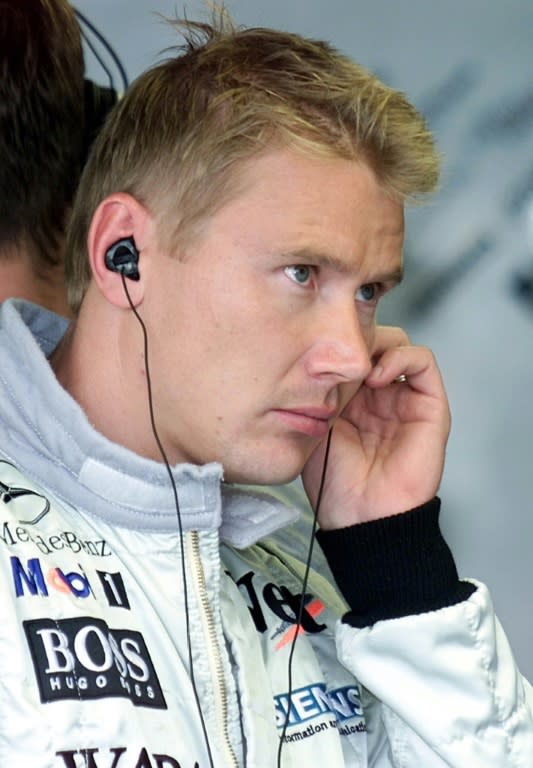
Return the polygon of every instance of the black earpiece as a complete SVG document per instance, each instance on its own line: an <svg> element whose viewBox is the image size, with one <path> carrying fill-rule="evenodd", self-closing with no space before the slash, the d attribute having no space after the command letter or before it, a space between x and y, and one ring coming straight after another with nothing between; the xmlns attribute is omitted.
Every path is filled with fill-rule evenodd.
<svg viewBox="0 0 533 768"><path fill-rule="evenodd" d="M139 252L135 244L133 237L127 237L119 240L112 244L105 253L105 263L107 268L111 271L121 273L126 277L135 281L140 279L138 268Z"/></svg>

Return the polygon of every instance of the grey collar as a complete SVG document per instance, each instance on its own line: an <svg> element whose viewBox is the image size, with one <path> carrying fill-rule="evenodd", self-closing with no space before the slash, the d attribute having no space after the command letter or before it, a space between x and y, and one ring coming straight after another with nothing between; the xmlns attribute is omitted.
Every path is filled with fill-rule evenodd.
<svg viewBox="0 0 533 768"><path fill-rule="evenodd" d="M8 300L0 306L0 348L2 355L0 370L0 447L5 457L34 482L52 493L67 506L78 508L110 524L134 529L164 532L176 531L178 527L174 496L167 470L163 464L139 456L104 437L91 426L79 404L60 386L51 369L47 359L69 326L66 320L35 305L19 300ZM222 482L223 468L218 462L205 465L179 464L171 469L177 490L183 530L209 530L219 528L221 537L232 546L245 547L296 519L299 513L265 492L228 486Z"/></svg>

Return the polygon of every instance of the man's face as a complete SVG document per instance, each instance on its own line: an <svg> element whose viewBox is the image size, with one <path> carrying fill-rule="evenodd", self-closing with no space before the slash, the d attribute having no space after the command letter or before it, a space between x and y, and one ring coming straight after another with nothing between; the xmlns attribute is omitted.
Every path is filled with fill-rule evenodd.
<svg viewBox="0 0 533 768"><path fill-rule="evenodd" d="M403 236L403 207L383 193L368 166L339 159L311 159L288 149L273 151L250 162L245 169L241 193L212 216L183 259L159 255L157 270L153 270L141 310L147 322L156 419L162 442L171 460L200 464L214 460L222 462L227 482L282 483L296 476L335 418L369 373L377 300L399 280Z"/></svg>

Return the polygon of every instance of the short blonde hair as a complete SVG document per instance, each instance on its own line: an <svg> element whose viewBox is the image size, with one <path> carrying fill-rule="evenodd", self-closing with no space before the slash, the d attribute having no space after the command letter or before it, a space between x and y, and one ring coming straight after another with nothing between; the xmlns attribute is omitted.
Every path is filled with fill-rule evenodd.
<svg viewBox="0 0 533 768"><path fill-rule="evenodd" d="M186 41L177 54L152 68L138 78L115 109L96 142L82 179L69 228L66 269L71 307L76 313L90 279L86 242L91 218L100 201L113 192L128 192L155 214L163 244L173 247L177 237L188 238L196 225L221 207L235 193L241 165L258 154L278 146L288 146L316 156L362 159L372 167L385 191L404 202L416 201L434 190L439 177L439 158L424 119L401 92L394 90L327 43L276 30L259 28L237 29L222 12L209 23L182 21L174 22Z"/></svg>

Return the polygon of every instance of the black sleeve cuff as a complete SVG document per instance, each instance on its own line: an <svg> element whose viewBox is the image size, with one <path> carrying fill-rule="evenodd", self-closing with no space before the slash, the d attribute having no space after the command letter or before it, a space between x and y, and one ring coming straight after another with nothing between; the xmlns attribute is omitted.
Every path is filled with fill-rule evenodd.
<svg viewBox="0 0 533 768"><path fill-rule="evenodd" d="M343 618L343 622L356 627L367 627L380 620L389 619L432 611L463 601L475 591L475 585L460 581L452 554L441 533L438 521L441 500L436 498L426 504L401 514L336 530L318 530L317 539L326 557L337 584L351 610Z"/></svg>

